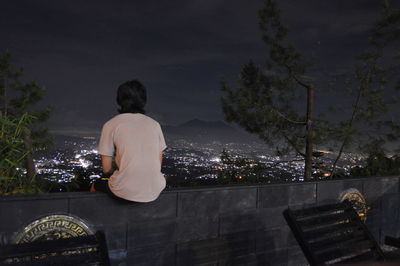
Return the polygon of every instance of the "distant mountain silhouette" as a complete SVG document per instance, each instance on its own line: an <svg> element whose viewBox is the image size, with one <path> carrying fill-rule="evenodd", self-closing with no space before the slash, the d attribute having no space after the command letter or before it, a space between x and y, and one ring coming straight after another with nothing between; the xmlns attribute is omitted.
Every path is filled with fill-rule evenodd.
<svg viewBox="0 0 400 266"><path fill-rule="evenodd" d="M164 134L167 140L185 139L189 141L204 143L209 143L214 141L218 141L222 143L246 143L261 142L256 136L239 129L233 127L220 120L212 121L208 121L197 119L193 119L176 126L163 125L162 128ZM86 139L83 137L91 135L73 136L66 134L61 134L54 134L55 139L55 147L64 147L65 141L72 142L98 142L99 135L93 135L94 139Z"/></svg>
<svg viewBox="0 0 400 266"><path fill-rule="evenodd" d="M194 119L176 126L162 126L165 135L167 139L186 139L191 141L202 142L218 141L223 142L251 142L258 139L254 137L254 136L244 132L238 130L228 125L222 121L206 121L198 119Z"/></svg>
<svg viewBox="0 0 400 266"><path fill-rule="evenodd" d="M236 130L226 124L222 121L206 121L197 119L193 119L191 120L186 122L180 125L180 127L184 127L201 128L209 128L227 130Z"/></svg>
<svg viewBox="0 0 400 266"><path fill-rule="evenodd" d="M83 137L78 136L74 136L62 134L53 134L53 141L56 147L62 146L66 141L71 142L79 142L83 140Z"/></svg>
<svg viewBox="0 0 400 266"><path fill-rule="evenodd" d="M62 147L66 142L73 143L73 142L78 143L97 143L99 139L99 137L95 136L75 136L60 134L53 134L53 138L54 146L57 147Z"/></svg>

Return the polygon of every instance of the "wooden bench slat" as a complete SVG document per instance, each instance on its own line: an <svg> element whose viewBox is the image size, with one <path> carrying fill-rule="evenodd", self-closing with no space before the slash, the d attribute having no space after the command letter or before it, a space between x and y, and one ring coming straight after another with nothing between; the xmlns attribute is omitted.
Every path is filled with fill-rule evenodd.
<svg viewBox="0 0 400 266"><path fill-rule="evenodd" d="M86 236L38 242L15 244L0 247L0 265L68 265L109 265L108 253L104 235L102 232L98 231L95 235Z"/></svg>
<svg viewBox="0 0 400 266"><path fill-rule="evenodd" d="M26 251L25 254L18 254L18 256L15 255L2 258L2 261L7 261L8 259L19 258L23 259L26 258L30 260L28 261L38 261L42 263L43 265L43 261L50 262L54 261L58 261L59 259L63 260L68 261L74 258L74 257L78 257L81 259L87 258L85 259L91 261L96 261L100 260L100 256L98 252L98 251L95 250L90 252L82 252L82 250L69 250L69 251L47 252L38 252L34 254L30 254ZM69 255L68 252L72 252ZM12 265L17 265L13 263Z"/></svg>
<svg viewBox="0 0 400 266"><path fill-rule="evenodd" d="M284 216L296 238L307 259L311 265L320 265L326 262L334 264L340 261L347 260L351 258L356 259L369 258L367 259L383 260L384 258L382 251L350 203L345 201L341 203L309 208L302 210L294 210L288 209L284 211Z"/></svg>
<svg viewBox="0 0 400 266"><path fill-rule="evenodd" d="M291 210L293 214L294 215L300 219L302 219L304 217L308 217L316 214L320 215L326 212L329 212L342 210L345 208L343 204L339 203L334 203L336 204L330 204L312 207L303 209Z"/></svg>
<svg viewBox="0 0 400 266"><path fill-rule="evenodd" d="M359 225L352 223L348 223L344 224L332 224L324 227L314 228L310 228L312 229L304 232L304 238L308 241L314 239L319 238L322 236L333 234L345 231L353 231L359 229L360 227Z"/></svg>
<svg viewBox="0 0 400 266"><path fill-rule="evenodd" d="M359 242L355 246L354 243L350 241L345 245L336 247L330 250L326 250L320 253L316 254L316 260L320 263L342 258L359 255L359 254L363 254L367 252L371 252L371 247L372 249L373 245L370 241L366 240L367 241Z"/></svg>
<svg viewBox="0 0 400 266"><path fill-rule="evenodd" d="M367 251L356 256L346 259L340 261L341 264L350 264L360 262L372 261L376 261L378 257L377 254L368 250Z"/></svg>
<svg viewBox="0 0 400 266"><path fill-rule="evenodd" d="M299 225L304 228L304 232L305 231L309 228L311 229L316 227L327 226L331 224L348 223L350 223L354 218L353 214L348 211L343 211L345 212L335 213L331 213L327 215L319 216L315 216L309 219L298 220Z"/></svg>
<svg viewBox="0 0 400 266"><path fill-rule="evenodd" d="M98 246L98 243L94 235L90 236L79 237L79 239L62 239L47 241L24 243L12 245L7 246L0 249L0 258L5 258L15 256L23 256L31 254L39 254L73 250L82 249L94 248Z"/></svg>
<svg viewBox="0 0 400 266"><path fill-rule="evenodd" d="M331 247L339 245L348 241L356 242L357 241L363 241L367 239L367 237L363 231L359 230L354 232L348 233L343 233L340 235L335 235L327 238L323 238L317 241L310 243L309 242L310 249L314 251L315 252L317 252L321 250L328 249Z"/></svg>
<svg viewBox="0 0 400 266"><path fill-rule="evenodd" d="M81 265L79 266L88 265L97 265L101 261L98 254L73 254L75 255L57 256L49 257L45 259L38 259L32 258L27 261L15 262L10 264L6 263L0 263L1 266L11 266L9 265L18 266L28 265L32 266L41 265L41 266L46 265L68 265L72 266Z"/></svg>
<svg viewBox="0 0 400 266"><path fill-rule="evenodd" d="M337 245L332 245L323 249L316 250L314 251L317 257L321 254L329 252L333 253L339 250L341 254L344 254L341 256L346 256L355 252L352 248L356 248L357 251L362 249L360 249L360 247L365 246L369 246L370 244L369 239L358 238L356 239L349 239L345 241L337 243L335 244Z"/></svg>

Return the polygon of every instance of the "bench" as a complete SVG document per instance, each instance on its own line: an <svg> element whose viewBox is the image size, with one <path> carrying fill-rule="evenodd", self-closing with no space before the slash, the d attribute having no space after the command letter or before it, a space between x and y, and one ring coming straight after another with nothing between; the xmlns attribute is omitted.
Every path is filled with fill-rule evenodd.
<svg viewBox="0 0 400 266"><path fill-rule="evenodd" d="M339 203L308 208L298 210L288 209L284 211L284 216L310 265L343 264L364 262L381 261L385 260L382 250L356 212L349 201Z"/></svg>
<svg viewBox="0 0 400 266"><path fill-rule="evenodd" d="M105 237L103 232L99 231L94 235L84 236L38 242L4 245L6 246L0 246L0 265L16 265L20 266L25 265L102 265L106 266L110 265Z"/></svg>

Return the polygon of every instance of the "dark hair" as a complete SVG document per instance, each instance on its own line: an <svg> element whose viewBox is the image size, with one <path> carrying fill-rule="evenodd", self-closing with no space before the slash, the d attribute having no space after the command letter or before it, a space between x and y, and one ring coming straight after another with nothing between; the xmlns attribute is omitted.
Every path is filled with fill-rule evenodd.
<svg viewBox="0 0 400 266"><path fill-rule="evenodd" d="M117 102L121 109L118 109L119 113L140 113L145 114L144 106L145 106L147 101L146 88L137 80L133 80L125 82L118 87L117 98Z"/></svg>

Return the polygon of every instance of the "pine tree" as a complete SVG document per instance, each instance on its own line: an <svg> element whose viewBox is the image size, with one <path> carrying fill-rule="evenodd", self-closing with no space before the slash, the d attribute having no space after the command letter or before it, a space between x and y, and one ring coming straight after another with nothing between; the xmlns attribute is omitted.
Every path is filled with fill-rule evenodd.
<svg viewBox="0 0 400 266"><path fill-rule="evenodd" d="M340 104L342 111L347 110L348 118L335 124L326 120L316 119L314 115L314 96L317 90L310 73L311 61L304 58L296 47L287 41L288 29L283 25L280 11L275 0L265 0L264 6L259 13L262 36L269 52L267 70L260 70L252 60L245 65L239 76L237 88L231 88L227 82L222 81L222 107L227 121L237 123L248 131L256 134L266 142L278 146L278 151L294 151L303 157L305 162L304 179L309 181L312 175L314 147L317 144L328 144L333 142L337 148L337 156L331 168L331 177L336 176L336 166L344 151L356 146L365 150L372 143L376 144L379 139L381 144L399 137L400 128L394 119L388 119L392 105L396 104L394 91L390 98L386 97L389 90L393 88L387 66L383 65L385 61L385 52L395 40L399 40L400 36L398 24L400 15L386 5L384 19L377 24L374 35L371 39L371 45L367 51L357 56L354 72L345 74L345 84L334 83L341 92L344 85L349 89L347 99L353 97L353 102L347 109ZM298 111L300 103L306 108L302 113ZM342 93L336 104L344 97ZM286 145L282 150L279 146Z"/></svg>
<svg viewBox="0 0 400 266"><path fill-rule="evenodd" d="M277 7L276 2L272 0L267 0L259 13L262 36L269 49L270 62L268 69L270 74L266 74L260 71L252 61L245 65L239 77L239 87L235 89L230 88L226 82L222 82L222 91L226 94L222 99L222 105L227 121L237 123L250 132L258 134L266 143L271 143L280 138L292 149L305 158L305 165L304 176L305 180L310 180L312 172L312 156L315 135L313 113L315 88L312 80L304 76L312 64L303 58L297 49L286 41L288 30L281 21L281 12ZM295 111L295 103L304 93L306 97L306 108L304 116Z"/></svg>
<svg viewBox="0 0 400 266"><path fill-rule="evenodd" d="M373 33L370 39L370 46L368 50L356 57L356 63L352 83L349 87L350 95L354 96L354 102L350 109L352 109L350 118L342 123L336 128L342 142L336 159L333 165L331 175L335 175L335 167L344 149L354 143L356 143L362 152L366 153L370 157L374 157L376 153L385 154L385 144L393 143L399 139L400 135L400 129L398 120L395 111L399 101L398 94L400 87L400 80L398 77L399 61L400 19L400 10L391 8L387 1L383 1L383 17L378 21L373 29Z"/></svg>

